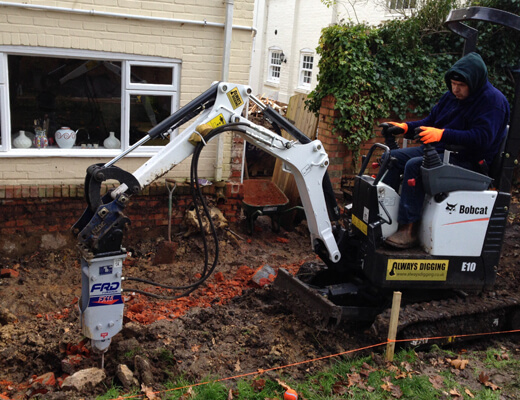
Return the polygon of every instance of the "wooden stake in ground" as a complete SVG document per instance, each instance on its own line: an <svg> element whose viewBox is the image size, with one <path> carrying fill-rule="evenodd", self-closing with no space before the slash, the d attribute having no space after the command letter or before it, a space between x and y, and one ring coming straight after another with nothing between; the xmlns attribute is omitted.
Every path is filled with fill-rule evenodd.
<svg viewBox="0 0 520 400"><path fill-rule="evenodd" d="M399 315L401 300L402 293L397 291L393 293L392 307L391 312L389 327L388 340L386 352L386 361L392 362L394 357L395 346L395 342L398 324L399 319Z"/></svg>

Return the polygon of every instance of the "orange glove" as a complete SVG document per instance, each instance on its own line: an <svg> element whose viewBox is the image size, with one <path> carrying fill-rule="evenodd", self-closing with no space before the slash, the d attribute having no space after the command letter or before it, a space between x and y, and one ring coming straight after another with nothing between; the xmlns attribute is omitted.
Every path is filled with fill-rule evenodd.
<svg viewBox="0 0 520 400"><path fill-rule="evenodd" d="M405 123L389 122L391 124L402 129L403 129L404 132L402 133L406 134L408 130L408 125Z"/></svg>
<svg viewBox="0 0 520 400"><path fill-rule="evenodd" d="M419 133L420 139L424 144L432 143L434 142L438 142L441 140L444 130L445 129L440 129L432 127L422 126L420 126L421 132Z"/></svg>

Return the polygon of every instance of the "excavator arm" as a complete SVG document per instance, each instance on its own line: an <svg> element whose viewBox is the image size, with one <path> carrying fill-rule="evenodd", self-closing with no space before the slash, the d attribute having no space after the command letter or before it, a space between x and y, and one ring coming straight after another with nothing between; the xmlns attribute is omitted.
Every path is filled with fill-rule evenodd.
<svg viewBox="0 0 520 400"><path fill-rule="evenodd" d="M80 303L81 321L83 333L92 340L93 348L103 353L107 350L111 339L122 327L123 307L121 282L123 274L122 262L126 256L122 243L125 227L131 222L124 214L124 209L132 195L136 194L187 158L199 152L201 148L218 135L227 131L235 132L250 143L283 161L283 169L294 176L306 216L313 249L328 263L336 264L342 259L337 243L343 231L332 223L340 216L327 172L329 160L322 143L318 140L311 141L287 120L252 96L250 86L220 82L212 85L209 89L150 130L143 139L106 164L95 164L88 168L85 182L86 210L73 228L82 254L82 297ZM159 136L172 138L169 143L133 173L122 170L115 165L119 160L141 145ZM249 99L260 106L277 133L253 123L241 115ZM108 194L101 195L102 183L108 180L116 180L121 184ZM280 128L291 134L295 140L287 139L280 135ZM178 133L178 127L190 123L182 132Z"/></svg>

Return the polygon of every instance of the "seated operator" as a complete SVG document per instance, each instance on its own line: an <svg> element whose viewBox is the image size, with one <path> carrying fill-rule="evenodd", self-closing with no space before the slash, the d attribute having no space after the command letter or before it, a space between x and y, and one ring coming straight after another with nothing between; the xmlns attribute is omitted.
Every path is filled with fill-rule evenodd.
<svg viewBox="0 0 520 400"><path fill-rule="evenodd" d="M465 168L478 171L479 163L483 160L490 165L506 135L509 118L509 105L505 96L488 81L487 67L479 54L472 52L457 61L445 74L445 79L448 89L426 118L419 121L401 123L391 122L383 128L389 134L404 134L407 139L415 138L415 128L420 127L420 139L422 143L435 143L436 151L443 153L445 145L461 145L465 149L451 156L450 163ZM392 150L390 156L396 159L383 180L397 191L403 176L398 216L399 227L398 231L386 239L385 243L393 247L405 249L416 245L418 228L421 217L425 193L423 188L420 168L422 163L424 146ZM410 187L407 183L409 179L416 179L416 185Z"/></svg>

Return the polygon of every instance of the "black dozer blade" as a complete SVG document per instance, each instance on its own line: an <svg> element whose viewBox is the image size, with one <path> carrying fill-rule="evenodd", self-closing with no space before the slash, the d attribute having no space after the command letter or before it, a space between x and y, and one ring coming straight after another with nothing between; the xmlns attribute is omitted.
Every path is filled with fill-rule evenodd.
<svg viewBox="0 0 520 400"><path fill-rule="evenodd" d="M342 308L336 305L322 295L291 275L286 269L279 268L273 287L276 296L283 300L283 304L291 310L294 314L311 323L319 328L324 328L337 326L341 320L342 314Z"/></svg>

